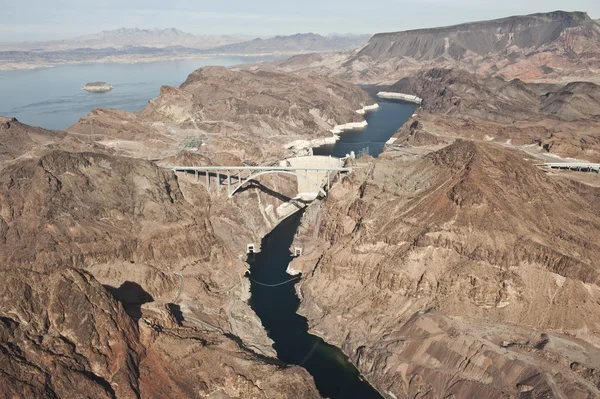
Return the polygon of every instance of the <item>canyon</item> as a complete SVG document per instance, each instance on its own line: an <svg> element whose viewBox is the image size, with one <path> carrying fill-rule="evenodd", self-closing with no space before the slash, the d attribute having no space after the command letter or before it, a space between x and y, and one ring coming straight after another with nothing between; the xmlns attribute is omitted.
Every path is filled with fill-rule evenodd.
<svg viewBox="0 0 600 399"><path fill-rule="evenodd" d="M267 240L289 264L273 276L283 279L288 272L301 307L289 319L305 324L310 334L338 347L361 374L357 379L384 398L600 398L600 184L596 173L549 171L537 165L547 160L600 162L600 87L595 82L600 42L600 26L584 13L553 12L442 28L375 35L367 45L354 51L296 56L283 62L245 68L204 67L193 72L180 87L164 86L143 110L96 109L63 132L29 126L9 117L0 117L0 276L0 383L8 397L70 397L85 392L93 398L322 398L316 377L300 366L311 357L286 362L254 302L259 292L251 277L270 275L246 257L247 244ZM373 94L383 91L421 98L422 102L405 124L388 132L392 139L373 155L343 160L354 171L332 182L327 194L307 204L297 200L296 178L285 175L260 176L229 198L208 187L193 174L173 173L173 165L281 165L282 160L312 154L312 147L345 134L341 126L364 126L368 112L378 113ZM297 234L282 246L270 235L289 213L282 205L303 209ZM288 257L288 247L300 249L301 256ZM269 260L268 246L256 258Z"/></svg>
<svg viewBox="0 0 600 399"><path fill-rule="evenodd" d="M295 180L286 176L266 177L226 202L190 179L175 175L166 164L202 165L215 162L241 164L243 160L272 160L294 154L283 145L291 140L333 136L329 129L346 122L363 120L356 111L373 103L368 95L351 84L334 79L314 76L309 79L286 74L237 72L218 67L195 71L179 89L164 87L160 96L137 114L116 110L96 110L66 132L30 127L13 118L2 118L0 152L0 265L8 283L2 296L3 385L10 386L8 392L33 397L71 396L88 389L94 397L138 397L301 398L320 397L309 374L304 369L279 362L260 321L248 305L249 282L244 276L246 242L257 242L281 220L278 209L282 198L295 196ZM181 145L191 133L212 135L200 152Z"/></svg>
<svg viewBox="0 0 600 399"><path fill-rule="evenodd" d="M234 203L211 200L206 191L191 183L178 182L173 174L147 161L97 152L70 152L49 148L43 155L13 162L0 171L0 262L5 280L2 295L2 353L3 387L24 397L71 396L89 389L95 397L198 397L319 397L309 375L303 369L286 366L271 359L273 350L258 320L246 303L249 283L242 277L246 267L241 258L243 243L257 240L273 226L261 213L262 209L250 206L261 194L247 192L240 194ZM285 192L275 181L274 189ZM265 207L274 198L264 198Z"/></svg>

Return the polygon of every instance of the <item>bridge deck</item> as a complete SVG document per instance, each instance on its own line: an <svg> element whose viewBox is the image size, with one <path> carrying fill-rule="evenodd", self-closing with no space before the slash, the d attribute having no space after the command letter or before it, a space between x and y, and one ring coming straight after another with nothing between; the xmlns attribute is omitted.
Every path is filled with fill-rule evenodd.
<svg viewBox="0 0 600 399"><path fill-rule="evenodd" d="M316 167L318 168L310 167L288 167L266 166L176 166L171 168L176 172L183 171L225 171L229 170L232 171L329 171L348 172L352 172L352 168L336 167Z"/></svg>
<svg viewBox="0 0 600 399"><path fill-rule="evenodd" d="M547 163L537 164L536 166L548 167L552 169L564 169L581 171L594 172L600 173L600 163L571 162L557 162L553 163Z"/></svg>
<svg viewBox="0 0 600 399"><path fill-rule="evenodd" d="M291 174L296 176L299 182L302 180L315 189L315 198L319 193L328 194L323 188L324 184L328 191L332 182L331 178L344 173L349 173L353 171L353 168L329 166L319 167L291 166L265 166L175 166L171 169L176 173L194 174L198 183L200 174L205 175L207 189L210 193L211 180L211 176L216 176L216 191L218 195L222 186L226 187L228 196L231 198L243 185L264 174L275 173ZM324 172L320 175L319 176L319 172Z"/></svg>

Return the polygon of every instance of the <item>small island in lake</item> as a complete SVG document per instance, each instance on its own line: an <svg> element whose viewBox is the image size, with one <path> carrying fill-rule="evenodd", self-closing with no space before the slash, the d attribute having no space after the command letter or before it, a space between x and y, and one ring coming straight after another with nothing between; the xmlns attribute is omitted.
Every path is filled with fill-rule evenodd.
<svg viewBox="0 0 600 399"><path fill-rule="evenodd" d="M82 89L89 92L93 92L98 93L107 92L113 89L115 87L105 82L91 82L82 87Z"/></svg>

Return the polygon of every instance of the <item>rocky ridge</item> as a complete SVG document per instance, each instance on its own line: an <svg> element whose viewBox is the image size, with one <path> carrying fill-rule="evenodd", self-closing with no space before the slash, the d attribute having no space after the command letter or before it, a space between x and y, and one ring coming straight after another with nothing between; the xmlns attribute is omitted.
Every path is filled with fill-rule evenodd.
<svg viewBox="0 0 600 399"><path fill-rule="evenodd" d="M75 135L70 135L60 131L54 131L36 127L32 127L21 123L15 118L9 118L0 116L0 169L11 163L23 158L28 158L38 156L55 149L76 150L94 149L97 151L106 151L106 149L95 146L88 141Z"/></svg>
<svg viewBox="0 0 600 399"><path fill-rule="evenodd" d="M99 397L161 397L174 394L178 397L197 397L198 393L210 398L275 397L319 397L311 377L303 369L283 366L266 357L274 355L271 343L247 303L249 283L242 277L246 267L242 260L246 242L257 242L277 221L277 215L265 214L263 207L273 207L277 200L261 192L244 191L232 202L212 200L204 188L146 161L95 152L70 152L45 150L41 156L13 161L0 170L0 273L6 274L0 328L6 390L22 393L20 397L51 397L88 391ZM288 181L274 181L272 188L285 195Z"/></svg>
<svg viewBox="0 0 600 399"><path fill-rule="evenodd" d="M381 33L374 35L366 46L350 54L333 54L324 56L319 60L308 61L305 57L299 57L277 64L284 70L306 71L311 70L330 74L360 83L389 83L422 70L436 67L459 68L485 76L499 76L509 80L515 78L525 80L592 79L599 67L600 41L600 26L583 12L555 12L509 17L496 20L468 23L454 26L389 33Z"/></svg>
<svg viewBox="0 0 600 399"><path fill-rule="evenodd" d="M482 77L462 70L431 69L401 80L386 89L414 94L424 99L422 107L412 119L400 129L394 137L398 138L397 144L406 144L416 146L426 146L452 142L458 137L486 141L492 141L525 148L535 154L577 158L595 162L600 161L600 144L596 133L600 125L600 86L590 82L575 82L567 84L540 84L526 83L517 79L506 81L502 79Z"/></svg>
<svg viewBox="0 0 600 399"><path fill-rule="evenodd" d="M162 86L160 96L150 101L146 108L136 113L132 113L116 110L95 110L67 130L71 133L89 135L94 134L97 140L123 153L140 157L161 158L168 156L185 146L190 137L195 137L204 144L202 151L213 154L226 152L242 160L261 161L288 157L293 153L285 149L286 144L298 140L308 141L332 136L331 130L337 125L352 122L360 122L364 120L356 111L373 102L366 93L350 83L317 75L300 76L278 72L260 71L234 71L219 67L206 67L193 72L179 88Z"/></svg>
<svg viewBox="0 0 600 399"><path fill-rule="evenodd" d="M296 259L291 266L306 276L299 286L302 303L300 311L308 317L311 330L344 349L366 377L389 397L524 397L521 395L590 398L600 395L598 372L600 270L596 261L600 247L594 244L600 223L597 212L599 189L546 175L526 160L526 154L493 144L459 141L424 158L396 157L385 154L336 185L325 203L310 206L295 244L304 248L304 257Z"/></svg>
<svg viewBox="0 0 600 399"><path fill-rule="evenodd" d="M287 36L278 36L270 38L257 38L253 40L214 48L207 50L207 53L216 54L294 54L351 50L362 46L370 39L371 35L330 35L324 36L312 33L305 33Z"/></svg>

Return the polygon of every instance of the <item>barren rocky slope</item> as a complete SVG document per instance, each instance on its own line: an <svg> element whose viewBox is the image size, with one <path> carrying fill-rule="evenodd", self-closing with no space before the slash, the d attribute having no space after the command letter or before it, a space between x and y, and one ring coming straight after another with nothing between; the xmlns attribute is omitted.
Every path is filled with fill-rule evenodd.
<svg viewBox="0 0 600 399"><path fill-rule="evenodd" d="M13 162L0 171L0 271L6 275L0 317L2 355L8 392L23 392L22 397L72 396L75 392L88 391L99 397L159 397L169 396L222 398L319 397L311 377L303 369L283 367L256 354L273 356L274 352L257 318L246 303L249 283L242 277L246 267L241 259L247 242L257 242L273 225L278 217L264 212L275 200L259 192L244 191L233 201L212 200L204 188L145 161L92 152L74 153L56 150L37 157ZM273 188L285 195L285 189L275 183Z"/></svg>
<svg viewBox="0 0 600 399"><path fill-rule="evenodd" d="M334 35L322 36L318 34L309 33L286 36L279 36L263 39L259 38L249 41L217 47L206 51L207 53L216 54L267 54L280 53L297 54L311 52L321 52L345 50L351 50L362 46L370 40L371 35Z"/></svg>
<svg viewBox="0 0 600 399"><path fill-rule="evenodd" d="M314 70L362 83L379 83L390 82L412 74L424 68L441 67L461 68L484 76L500 76L506 79L519 78L523 80L547 80L583 78L593 77L600 66L600 26L585 13L556 11L554 12L511 17L495 20L469 23L446 27L399 32L377 34L360 50L350 54L333 53L311 61L302 56L277 64L284 70Z"/></svg>
<svg viewBox="0 0 600 399"><path fill-rule="evenodd" d="M22 124L15 118L9 118L0 116L0 169L6 165L19 159L39 155L57 148L76 150L81 150L94 147L90 143L86 143L76 136L67 134L61 131L52 131Z"/></svg>
<svg viewBox="0 0 600 399"><path fill-rule="evenodd" d="M527 146L532 152L578 158L596 162L600 160L600 141L597 132L600 127L600 86L587 82L574 82L566 85L525 83L519 80L505 81L499 78L486 78L462 70L431 69L402 80L385 89L419 95L424 99L422 109L417 112L417 116L404 125L395 136L399 139L398 143L421 146L449 142L457 138L465 138L498 142L511 145Z"/></svg>
<svg viewBox="0 0 600 399"><path fill-rule="evenodd" d="M337 79L314 75L304 77L286 73L259 71L234 71L219 67L206 67L193 72L179 88L162 86L160 96L150 101L146 108L136 113L97 109L69 128L68 132L94 134L101 142L126 153L140 156L163 157L172 155L191 136L200 138L207 146L205 150L211 153L227 152L240 158L253 160L280 159L291 153L284 148L285 144L298 140L309 140L333 136L329 132L335 125L364 120L355 111L373 102L365 92L351 84Z"/></svg>
<svg viewBox="0 0 600 399"><path fill-rule="evenodd" d="M600 286L600 248L598 242L600 191L596 188L550 177L525 160L526 154L491 144L461 141L423 158L394 157L386 153L336 185L324 203L310 207L295 245L304 246L305 256L295 260L291 266L306 275L298 290L303 298L301 312L308 317L312 331L341 346L379 390L394 398L499 397L551 397L592 398L600 396Z"/></svg>

